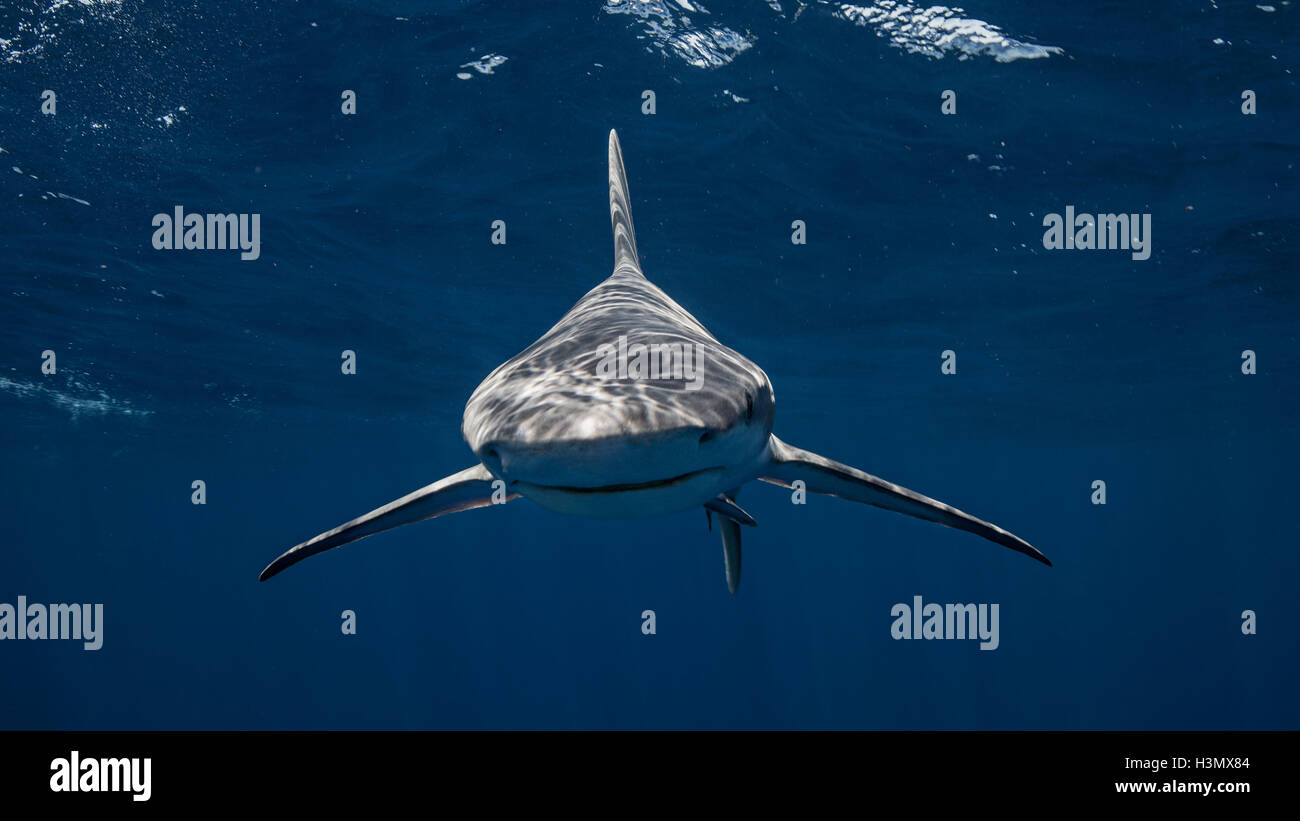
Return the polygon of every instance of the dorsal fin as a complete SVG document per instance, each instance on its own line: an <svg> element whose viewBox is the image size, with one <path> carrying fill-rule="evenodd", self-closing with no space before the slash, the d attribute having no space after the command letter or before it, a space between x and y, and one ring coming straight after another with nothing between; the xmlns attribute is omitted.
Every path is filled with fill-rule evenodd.
<svg viewBox="0 0 1300 821"><path fill-rule="evenodd" d="M609 199L615 251L615 273L622 271L641 274L629 201L628 188L619 140L616 131L611 130L609 137Z"/></svg>

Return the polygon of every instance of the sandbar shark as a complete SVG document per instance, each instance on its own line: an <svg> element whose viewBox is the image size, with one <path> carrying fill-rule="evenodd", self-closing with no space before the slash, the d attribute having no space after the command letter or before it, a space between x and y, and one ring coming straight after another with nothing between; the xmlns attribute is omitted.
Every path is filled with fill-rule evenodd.
<svg viewBox="0 0 1300 821"><path fill-rule="evenodd" d="M490 373L467 400L461 433L479 462L289 549L269 564L259 576L264 581L305 558L397 526L524 497L545 508L577 516L622 519L654 516L701 507L719 519L727 587L734 595L741 571L741 527L757 524L735 501L740 487L753 480L873 505L972 533L1051 565L1042 553L1010 532L929 497L781 441L773 434L775 394L766 373L753 362L717 341L692 315L646 278L640 267L620 142L613 130L608 139L609 203L615 255L614 273L586 294L541 338ZM692 356L704 370L688 380L682 366ZM645 369L646 354L654 354L658 368Z"/></svg>

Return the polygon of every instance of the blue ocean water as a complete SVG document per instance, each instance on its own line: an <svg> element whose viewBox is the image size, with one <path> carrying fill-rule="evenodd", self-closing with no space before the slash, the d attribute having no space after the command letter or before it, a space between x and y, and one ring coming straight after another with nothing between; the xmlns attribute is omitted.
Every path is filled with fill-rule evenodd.
<svg viewBox="0 0 1300 821"><path fill-rule="evenodd" d="M0 641L0 728L1297 728L1297 399L1300 221L1295 4L972 1L962 10L879 0L870 4L645 0L552 4L39 2L0 7L0 449L0 601L103 603L103 648L89 652L73 641ZM874 508L753 484L739 500L760 522L745 534L744 581L734 597L725 588L719 540L698 511L630 522L566 518L522 501L409 526L321 555L261 584L257 572L285 548L476 461L459 434L463 404L484 375L537 338L612 267L604 144L611 127L621 135L644 271L724 342L762 365L776 389L778 436L980 515L1026 538L1053 559L1052 569L972 536ZM191 211L261 214L261 253L154 250L152 217L180 205ZM892 606L923 600L999 604L1000 645L891 638ZM1072 205L1082 213L1151 213L1151 252L1045 250L1042 218ZM340 373L340 351L356 351L357 374ZM506 245L490 243L494 219L509 226ZM957 374L940 373L942 351L956 352ZM791 244L792 221L806 222L807 244ZM342 90L356 91L356 114L341 113ZM192 481L206 482L206 505L191 504ZM357 634L342 634L341 611L355 612ZM656 634L641 633L644 610L656 611ZM956 92L956 114L941 113L943 91ZM1106 505L1092 504L1094 480L1106 482ZM42 374L44 350L56 352L57 373Z"/></svg>

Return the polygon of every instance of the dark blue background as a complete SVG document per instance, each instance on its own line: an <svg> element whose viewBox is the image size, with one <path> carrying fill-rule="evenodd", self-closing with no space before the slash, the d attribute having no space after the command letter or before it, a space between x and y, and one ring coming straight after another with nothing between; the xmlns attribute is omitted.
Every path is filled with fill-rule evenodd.
<svg viewBox="0 0 1300 821"><path fill-rule="evenodd" d="M1250 4L972 2L964 13L1065 54L1015 62L910 53L816 5L711 2L691 20L748 35L753 46L719 69L696 68L642 38L644 24L599 4L450 4L433 14L417 3L50 4L47 0L0 10L0 192L3 257L0 266L0 601L104 602L104 649L85 653L76 642L0 642L0 728L712 727L725 728L1297 728L1297 421L1297 7ZM609 127L622 137L645 273L773 379L779 436L971 511L1026 537L1055 561L1051 569L963 533L823 496L797 508L780 489L755 484L740 500L761 522L747 537L741 592L727 596L718 539L698 512L631 522L567 519L523 502L407 527L321 556L261 585L256 573L286 547L475 461L458 433L465 399L487 372L537 337L611 268L604 150ZM1155 252L1143 263L1122 252L1044 252L1041 216L1073 204L1081 211L1151 212ZM262 214L262 258L151 249L153 214L186 209ZM999 602L1002 645L891 640L889 608L920 594L929 602ZM489 76L460 66L490 51L509 58ZM939 374L939 351L958 351L958 376ZM358 375L339 374L340 350L358 351ZM508 246L488 243L493 219L508 221ZM940 92L958 91L958 116L940 115ZM791 220L808 222L808 245L790 245ZM58 116L38 112L44 88L58 92ZM359 635L340 634L341 610L357 611ZM1259 635L1241 635L1242 610L1258 611ZM339 113L343 88L358 92L358 115ZM1108 482L1108 505L1089 504L1092 480ZM207 481L207 506L190 505L191 480ZM43 349L58 352L59 374L40 375ZM1258 92L1258 115L1240 114L1243 88ZM640 114L642 89L657 91L657 115ZM1240 374L1245 348L1258 352L1259 374ZM639 632L645 608L657 611L658 635Z"/></svg>

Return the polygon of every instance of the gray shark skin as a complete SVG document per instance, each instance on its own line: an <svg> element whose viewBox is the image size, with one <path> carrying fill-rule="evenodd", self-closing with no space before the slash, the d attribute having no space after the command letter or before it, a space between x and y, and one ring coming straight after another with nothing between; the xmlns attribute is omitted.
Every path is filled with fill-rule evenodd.
<svg viewBox="0 0 1300 821"><path fill-rule="evenodd" d="M741 528L757 522L735 502L740 487L754 479L788 488L801 481L805 490L868 504L963 530L1051 564L1041 552L1009 532L928 497L781 441L772 433L775 407L772 385L760 367L716 340L693 316L643 276L640 266L619 139L609 132L609 199L615 250L614 273L588 293L540 339L488 375L467 401L461 433L480 462L289 549L261 571L263 581L304 558L397 526L488 505L523 497L556 512L598 518L640 518L704 506L711 530L714 513L719 517L727 587L734 594L740 581ZM700 369L693 381L679 368L655 376L609 371L608 354L623 342L627 347L676 345L695 354Z"/></svg>

